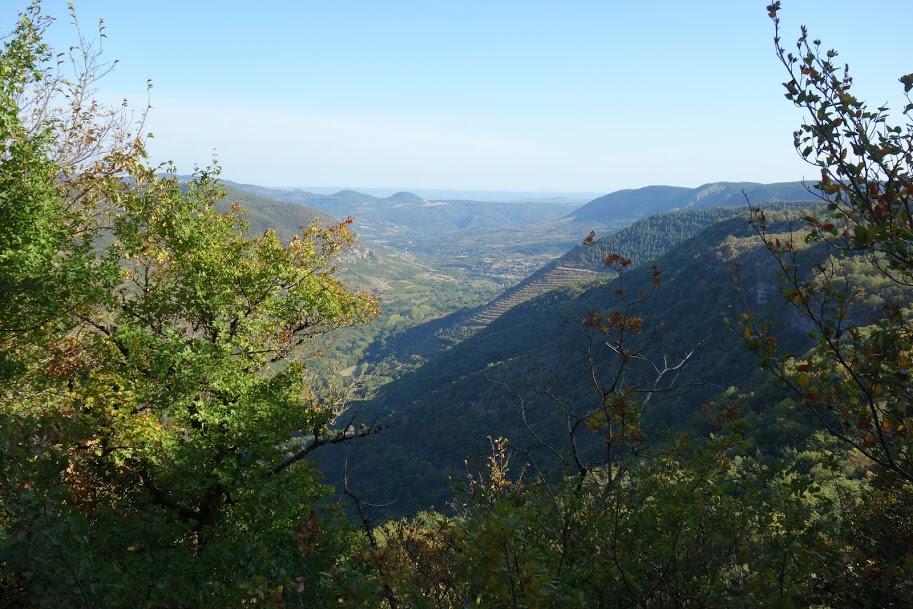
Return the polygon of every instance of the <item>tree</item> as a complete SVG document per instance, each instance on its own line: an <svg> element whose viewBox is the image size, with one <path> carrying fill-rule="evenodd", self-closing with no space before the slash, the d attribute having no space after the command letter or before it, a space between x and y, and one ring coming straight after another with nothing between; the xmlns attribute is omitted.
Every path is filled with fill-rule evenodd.
<svg viewBox="0 0 913 609"><path fill-rule="evenodd" d="M91 85L103 72L95 49L80 39L71 78L56 73L56 54L41 40L48 21L34 3L5 42L0 59L0 321L4 383L0 398L0 596L28 606L97 607L278 605L293 596L307 606L325 606L331 572L346 542L344 528L326 526L316 509L326 490L304 458L318 447L375 431L352 423L334 428L345 407L345 392L318 393L301 353L308 339L341 326L368 321L378 312L374 297L351 291L335 276L334 257L354 240L347 221L328 227L315 222L286 244L272 231L250 238L240 206L222 214L214 207L224 196L215 172L201 171L185 184L147 164L141 135L123 129L125 116L104 109L91 99Z"/></svg>
<svg viewBox="0 0 913 609"><path fill-rule="evenodd" d="M803 403L816 412L827 429L880 467L908 483L913 483L913 423L911 373L913 366L913 337L910 324L910 289L913 278L913 125L891 126L888 107L870 108L851 93L853 80L847 66L838 67L834 50L823 50L819 40L810 40L805 26L792 53L780 45L779 1L767 7L775 27L776 54L787 71L786 98L806 112L807 120L794 134L795 146L801 157L821 171L817 194L827 204L827 216L808 214L803 231L773 236L764 213L756 209L752 217L758 232L775 258L784 283L784 295L812 326L816 347L800 358L787 354L775 358L777 344L760 328L745 329L754 347L765 349L765 361L800 396ZM909 94L913 86L913 73L900 78L909 102L903 112L909 117L913 107ZM861 306L877 296L882 308L874 317L861 313ZM812 262L800 259L798 238L811 245ZM882 281L864 283L862 278L874 275Z"/></svg>
<svg viewBox="0 0 913 609"><path fill-rule="evenodd" d="M785 97L805 113L805 122L794 133L794 144L800 156L821 172L816 191L824 206L804 216L802 228L776 233L762 210L753 209L752 224L775 260L782 280L783 295L809 327L814 346L804 353L790 353L778 348L774 330L745 315L745 335L750 346L760 353L762 363L796 394L801 405L813 412L824 430L865 461L870 479L859 499L844 508L840 548L831 554L834 563L842 565L847 577L835 579L830 593L835 603L860 606L904 606L909 600L913 561L908 548L913 535L913 383L913 307L913 208L913 124L909 120L912 110L913 73L899 77L907 102L903 109L906 125L894 125L887 106L872 108L854 95L849 66L837 64L837 52L810 38L805 26L791 52L781 44L779 1L766 7L775 27L775 51L787 74Z"/></svg>

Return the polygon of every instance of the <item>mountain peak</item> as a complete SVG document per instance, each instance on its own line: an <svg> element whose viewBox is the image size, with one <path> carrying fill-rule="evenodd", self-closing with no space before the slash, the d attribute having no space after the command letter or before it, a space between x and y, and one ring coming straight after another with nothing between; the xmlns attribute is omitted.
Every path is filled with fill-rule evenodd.
<svg viewBox="0 0 913 609"><path fill-rule="evenodd" d="M358 197L368 197L370 196L354 190L348 189L344 189L346 190L341 190L330 196L341 198Z"/></svg>
<svg viewBox="0 0 913 609"><path fill-rule="evenodd" d="M398 192L393 194L386 198L388 201L400 203L423 203L424 199L413 193L409 192Z"/></svg>

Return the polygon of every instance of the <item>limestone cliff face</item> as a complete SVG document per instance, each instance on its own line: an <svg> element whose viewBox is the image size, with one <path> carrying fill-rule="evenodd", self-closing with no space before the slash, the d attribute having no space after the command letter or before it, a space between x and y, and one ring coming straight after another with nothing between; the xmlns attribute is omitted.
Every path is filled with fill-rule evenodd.
<svg viewBox="0 0 913 609"><path fill-rule="evenodd" d="M343 253L338 257L339 263L343 265L350 264L361 261L375 260L377 257L373 250L365 246L357 244Z"/></svg>

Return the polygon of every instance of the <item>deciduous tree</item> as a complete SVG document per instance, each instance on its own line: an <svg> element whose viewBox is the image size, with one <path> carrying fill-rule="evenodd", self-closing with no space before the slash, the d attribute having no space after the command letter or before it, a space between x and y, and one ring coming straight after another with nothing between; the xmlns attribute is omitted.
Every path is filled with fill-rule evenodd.
<svg viewBox="0 0 913 609"><path fill-rule="evenodd" d="M344 528L326 526L315 510L327 491L304 458L317 447L374 431L354 424L334 427L345 408L345 393L319 394L301 351L310 338L344 325L366 322L378 312L374 297L348 289L335 275L334 258L354 240L348 221L327 227L314 222L285 244L271 231L250 237L240 207L220 213L215 206L225 196L214 172L202 171L185 183L148 164L139 132L122 129L123 114L106 110L91 98L91 85L100 73L80 38L72 75L59 75L56 56L42 40L47 23L37 3L24 13L0 54L0 320L3 383L0 404L0 596L26 606L85 607L215 607L282 604L287 598L306 599L305 606L325 606L331 577L345 540Z"/></svg>

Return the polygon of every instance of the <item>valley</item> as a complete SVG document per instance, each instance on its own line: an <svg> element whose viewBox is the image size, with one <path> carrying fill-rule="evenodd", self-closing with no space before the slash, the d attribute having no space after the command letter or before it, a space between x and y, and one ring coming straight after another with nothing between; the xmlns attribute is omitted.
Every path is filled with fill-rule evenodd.
<svg viewBox="0 0 913 609"><path fill-rule="evenodd" d="M384 198L348 190L329 195L229 183L229 197L249 211L253 232L273 226L284 239L314 215L323 219L351 217L360 241L340 259L340 272L352 286L380 295L383 315L370 326L343 329L314 341L313 351L323 354L311 364L318 370L364 371L373 389L393 379L398 373L476 333L516 306L554 289L588 283L605 277L601 258L610 246L647 260L664 253L668 242L685 239L710 223L745 208L744 187L759 197L760 202L808 200L808 189L799 183L769 185L722 183L692 189L658 186L609 194L584 204L561 201L528 202L452 201L428 201L405 191ZM594 248L584 248L579 242L590 232L611 236ZM646 213L642 231L621 230ZM619 215L618 205L629 211Z"/></svg>
<svg viewBox="0 0 913 609"><path fill-rule="evenodd" d="M318 338L308 349L322 354L308 363L317 371L362 378L369 399L352 405L364 421L382 421L383 433L320 455L320 461L329 480L338 486L345 462L355 464L349 478L369 502L391 506L372 516L381 519L430 507L446 509L451 476L462 474L465 458L484 452L485 437L495 433L520 442L518 399L525 403L528 422L539 436L558 443L555 399L584 406L594 397L585 382L587 333L579 322L590 310L603 310L613 298L615 275L603 264L604 255L615 252L633 261L628 290L646 290L653 260L664 272L661 306L648 316L662 318L661 338L651 353L675 358L696 343L702 366L679 379L695 389L662 399L647 420L654 436L692 425L698 404L727 389L720 379L735 385L745 382L752 355L741 348L739 337L725 328L735 313L725 306L736 294L730 275L737 261L752 291L765 295L775 279L762 277L755 245L731 259L725 244L751 236L742 185L721 184L692 189L657 187L607 195L568 212L566 205L539 209L525 217L531 223L495 228L504 218L498 210L517 203L459 202L464 217L451 210L433 240L414 237L438 219L423 218L418 226L410 224L416 206L432 210L442 208L401 193L385 200L345 191L338 196L311 197L298 193L286 199L311 202L321 214L362 215L352 226L365 226L353 251L339 259L342 276L352 285L380 295L382 314L371 326L346 328ZM795 215L810 204L804 185L796 184L752 187L770 213ZM660 209L655 213L620 215L604 202L618 199L643 201L646 196ZM591 229L599 235L589 247L580 243ZM801 344L800 334L783 334L781 341ZM487 260L514 261L511 267L483 264ZM234 191L261 198L267 190ZM767 301L759 296L753 306L763 307ZM720 286L709 298L709 285Z"/></svg>

